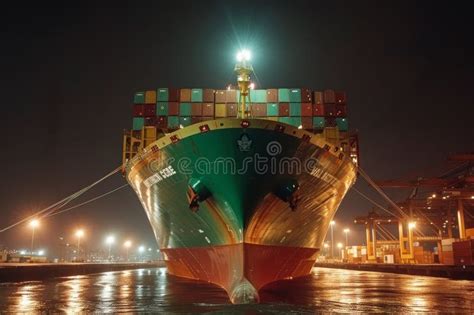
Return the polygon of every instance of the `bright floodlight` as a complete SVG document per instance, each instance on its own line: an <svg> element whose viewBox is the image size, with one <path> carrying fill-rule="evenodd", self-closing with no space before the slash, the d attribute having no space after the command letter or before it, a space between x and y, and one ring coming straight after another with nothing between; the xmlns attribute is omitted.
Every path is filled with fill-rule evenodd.
<svg viewBox="0 0 474 315"><path fill-rule="evenodd" d="M75 237L82 238L84 235L84 231L82 229L78 229L80 230L77 230L75 234L77 236Z"/></svg>
<svg viewBox="0 0 474 315"><path fill-rule="evenodd" d="M34 219L30 221L30 226L33 228L35 228L39 226L39 221L35 219Z"/></svg>
<svg viewBox="0 0 474 315"><path fill-rule="evenodd" d="M250 83L249 88L253 90L254 88L255 90L255 83L251 82L253 83Z"/></svg>
<svg viewBox="0 0 474 315"><path fill-rule="evenodd" d="M324 248L329 248L329 244L325 243L324 242L324 246L323 244Z"/></svg>
<svg viewBox="0 0 474 315"><path fill-rule="evenodd" d="M410 230L411 229L416 228L416 222L412 221L414 222L409 222L408 226Z"/></svg>
<svg viewBox="0 0 474 315"><path fill-rule="evenodd" d="M106 239L106 243L109 245L113 244L115 241L115 237L113 236L108 236Z"/></svg>
<svg viewBox="0 0 474 315"><path fill-rule="evenodd" d="M346 234L350 232L350 230L351 229L347 228L343 230L345 232L343 233L347 233Z"/></svg>
<svg viewBox="0 0 474 315"><path fill-rule="evenodd" d="M145 248L144 246L140 246L138 250L140 251L138 252L144 252Z"/></svg>
<svg viewBox="0 0 474 315"><path fill-rule="evenodd" d="M335 225L335 221L333 220L331 221L330 222L331 225Z"/></svg>
<svg viewBox="0 0 474 315"><path fill-rule="evenodd" d="M343 244L342 243L338 243L337 246L340 250L343 246Z"/></svg>
<svg viewBox="0 0 474 315"><path fill-rule="evenodd" d="M38 253L39 257L40 256L44 255L44 250L39 250Z"/></svg>
<svg viewBox="0 0 474 315"><path fill-rule="evenodd" d="M245 61L250 61L251 57L251 54L249 50L245 49L242 50L238 52L236 57L238 62Z"/></svg>
<svg viewBox="0 0 474 315"><path fill-rule="evenodd" d="M130 248L132 244L133 243L129 240L128 240L124 242L124 246L127 248Z"/></svg>

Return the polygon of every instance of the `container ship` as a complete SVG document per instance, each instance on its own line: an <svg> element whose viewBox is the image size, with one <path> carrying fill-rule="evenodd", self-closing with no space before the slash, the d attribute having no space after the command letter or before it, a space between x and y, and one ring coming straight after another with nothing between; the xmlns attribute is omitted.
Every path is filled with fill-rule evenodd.
<svg viewBox="0 0 474 315"><path fill-rule="evenodd" d="M356 168L359 161L357 134L348 130L346 93L332 90L313 91L307 88L254 89L250 79L253 73L249 52L240 52L235 68L238 83L223 90L204 88L159 88L137 92L133 97L133 129L124 131L123 144L123 174L136 193L147 215L170 274L216 284L227 292L232 303L250 303L259 301L259 290L271 282L308 275L311 271L332 219L341 201L356 178Z"/></svg>

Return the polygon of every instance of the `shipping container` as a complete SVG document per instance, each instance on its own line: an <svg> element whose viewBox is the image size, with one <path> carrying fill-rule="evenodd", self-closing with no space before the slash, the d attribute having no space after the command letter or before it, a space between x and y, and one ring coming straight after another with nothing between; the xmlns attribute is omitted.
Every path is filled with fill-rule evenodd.
<svg viewBox="0 0 474 315"><path fill-rule="evenodd" d="M298 89L294 88L289 90L289 102L292 103L300 103L301 101L301 89Z"/></svg>
<svg viewBox="0 0 474 315"><path fill-rule="evenodd" d="M203 116L202 118L202 122L212 120L214 120L214 116Z"/></svg>
<svg viewBox="0 0 474 315"><path fill-rule="evenodd" d="M290 89L285 89L280 88L279 90L278 88L278 101L281 102L289 103L290 101Z"/></svg>
<svg viewBox="0 0 474 315"><path fill-rule="evenodd" d="M145 92L145 103L148 104L156 104L157 100L156 90L149 90Z"/></svg>
<svg viewBox="0 0 474 315"><path fill-rule="evenodd" d="M301 103L301 116L304 117L309 117L313 116L312 113L312 104L310 103Z"/></svg>
<svg viewBox="0 0 474 315"><path fill-rule="evenodd" d="M256 103L251 105L251 115L255 117L263 117L267 116L267 104L265 103Z"/></svg>
<svg viewBox="0 0 474 315"><path fill-rule="evenodd" d="M179 124L180 124L178 116L168 116L168 128L173 129L179 128Z"/></svg>
<svg viewBox="0 0 474 315"><path fill-rule="evenodd" d="M339 91L335 92L335 100L337 104L345 104L346 102L346 93L344 92Z"/></svg>
<svg viewBox="0 0 474 315"><path fill-rule="evenodd" d="M300 127L302 122L301 121L301 117L280 117L279 116L278 121L286 124L291 125L295 127Z"/></svg>
<svg viewBox="0 0 474 315"><path fill-rule="evenodd" d="M313 127L316 129L323 129L325 126L325 118L323 117L313 117Z"/></svg>
<svg viewBox="0 0 474 315"><path fill-rule="evenodd" d="M191 103L187 103L188 102L184 103L180 103L179 106L179 115L182 116L191 116Z"/></svg>
<svg viewBox="0 0 474 315"><path fill-rule="evenodd" d="M321 117L325 116L324 109L324 105L320 104L313 104L312 108L313 114L313 116L317 116Z"/></svg>
<svg viewBox="0 0 474 315"><path fill-rule="evenodd" d="M236 103L229 103L227 104L226 105L226 117L236 117L238 112L238 104Z"/></svg>
<svg viewBox="0 0 474 315"><path fill-rule="evenodd" d="M280 117L289 116L289 103L279 103L279 115Z"/></svg>
<svg viewBox="0 0 474 315"><path fill-rule="evenodd" d="M179 116L179 112L180 104L179 102L169 102L168 105L168 115L171 116Z"/></svg>
<svg viewBox="0 0 474 315"><path fill-rule="evenodd" d="M136 92L134 95L134 104L144 104L145 102L145 92Z"/></svg>
<svg viewBox="0 0 474 315"><path fill-rule="evenodd" d="M265 119L273 121L278 121L278 117L274 116L276 117L268 117L268 115Z"/></svg>
<svg viewBox="0 0 474 315"><path fill-rule="evenodd" d="M337 126L336 119L337 118L331 117L325 117L325 126L328 127L335 127Z"/></svg>
<svg viewBox="0 0 474 315"><path fill-rule="evenodd" d="M191 124L195 124L199 122L203 121L203 118L201 117L191 117Z"/></svg>
<svg viewBox="0 0 474 315"><path fill-rule="evenodd" d="M145 113L145 109L143 104L134 104L133 107L133 117L143 117Z"/></svg>
<svg viewBox="0 0 474 315"><path fill-rule="evenodd" d="M216 90L215 95L215 103L225 103L226 101L226 90Z"/></svg>
<svg viewBox="0 0 474 315"><path fill-rule="evenodd" d="M191 89L180 89L180 94L179 101L182 102L191 102Z"/></svg>
<svg viewBox="0 0 474 315"><path fill-rule="evenodd" d="M215 95L215 90L211 89L205 89L204 88L203 93L202 101L206 103L214 103Z"/></svg>
<svg viewBox="0 0 474 315"><path fill-rule="evenodd" d="M156 116L152 116L154 117L145 117L144 120L144 126L156 126L157 122Z"/></svg>
<svg viewBox="0 0 474 315"><path fill-rule="evenodd" d="M180 127L185 127L191 125L191 117L189 116L180 116L179 119Z"/></svg>
<svg viewBox="0 0 474 315"><path fill-rule="evenodd" d="M267 92L267 102L272 103L277 103L278 101L278 90L276 89L268 89Z"/></svg>
<svg viewBox="0 0 474 315"><path fill-rule="evenodd" d="M336 110L335 116L338 117L347 117L347 109L346 105L336 104L335 107L335 112Z"/></svg>
<svg viewBox="0 0 474 315"><path fill-rule="evenodd" d="M301 103L290 103L289 106L289 116L296 117L300 117L301 115Z"/></svg>
<svg viewBox="0 0 474 315"><path fill-rule="evenodd" d="M191 102L195 102L202 103L203 101L203 89L199 88L193 88L191 91Z"/></svg>
<svg viewBox="0 0 474 315"><path fill-rule="evenodd" d="M347 118L336 118L336 124L340 131L348 131L349 127L348 126L348 122Z"/></svg>
<svg viewBox="0 0 474 315"><path fill-rule="evenodd" d="M169 106L167 102L158 102L156 106L156 114L159 116L165 116L169 115L169 109L168 111Z"/></svg>
<svg viewBox="0 0 474 315"><path fill-rule="evenodd" d="M301 124L303 129L313 129L313 118L311 117L301 117Z"/></svg>
<svg viewBox="0 0 474 315"><path fill-rule="evenodd" d="M192 103L191 108L191 116L202 116L202 103Z"/></svg>
<svg viewBox="0 0 474 315"><path fill-rule="evenodd" d="M261 89L257 89L253 90L250 90L250 101L253 103L266 103L267 101L267 90Z"/></svg>
<svg viewBox="0 0 474 315"><path fill-rule="evenodd" d="M452 243L453 251L454 264L457 265L473 265L474 257L474 240L470 239L469 240L465 240Z"/></svg>
<svg viewBox="0 0 474 315"><path fill-rule="evenodd" d="M202 116L214 116L214 103L204 103L202 106Z"/></svg>
<svg viewBox="0 0 474 315"><path fill-rule="evenodd" d="M315 91L314 94L314 104L321 104L325 103L323 101L323 92L319 91Z"/></svg>
<svg viewBox="0 0 474 315"><path fill-rule="evenodd" d="M279 112L278 105L277 103L267 103L267 116L279 116Z"/></svg>
<svg viewBox="0 0 474 315"><path fill-rule="evenodd" d="M225 102L228 103L237 103L238 101L237 90L226 90L225 93Z"/></svg>
<svg viewBox="0 0 474 315"><path fill-rule="evenodd" d="M324 98L323 100L324 104L334 104L336 102L335 95L335 91L333 90L325 90L324 93Z"/></svg>
<svg viewBox="0 0 474 315"><path fill-rule="evenodd" d="M145 104L144 107L144 116L147 117L155 117L156 115L156 104L154 103L152 104Z"/></svg>
<svg viewBox="0 0 474 315"><path fill-rule="evenodd" d="M158 88L157 91L157 102L168 102L169 100L169 92L168 88Z"/></svg>
<svg viewBox="0 0 474 315"><path fill-rule="evenodd" d="M157 116L157 122L156 126L159 128L166 129L168 126L167 120L167 116Z"/></svg>
<svg viewBox="0 0 474 315"><path fill-rule="evenodd" d="M336 108L335 104L325 104L324 107L324 112L326 117L335 117L336 115Z"/></svg>
<svg viewBox="0 0 474 315"><path fill-rule="evenodd" d="M312 92L311 90L306 88L302 88L301 91L301 102L304 103L312 103Z"/></svg>
<svg viewBox="0 0 474 315"><path fill-rule="evenodd" d="M133 119L133 123L132 130L141 130L144 126L144 118L142 117L134 117Z"/></svg>
<svg viewBox="0 0 474 315"><path fill-rule="evenodd" d="M216 103L215 106L215 117L218 118L227 117L227 104L223 103Z"/></svg>

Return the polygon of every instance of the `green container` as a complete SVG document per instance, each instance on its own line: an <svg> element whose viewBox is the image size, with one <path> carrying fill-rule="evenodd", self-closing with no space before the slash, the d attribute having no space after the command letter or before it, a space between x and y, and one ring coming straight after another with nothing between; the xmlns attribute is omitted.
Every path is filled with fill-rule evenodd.
<svg viewBox="0 0 474 315"><path fill-rule="evenodd" d="M302 124L302 122L301 117L289 117L290 119L290 125L297 127L301 126Z"/></svg>
<svg viewBox="0 0 474 315"><path fill-rule="evenodd" d="M168 114L168 102L158 102L156 106L156 110L157 116L167 116Z"/></svg>
<svg viewBox="0 0 474 315"><path fill-rule="evenodd" d="M278 121L283 123L290 124L291 124L291 120L289 119L292 117L278 117Z"/></svg>
<svg viewBox="0 0 474 315"><path fill-rule="evenodd" d="M339 130L342 131L348 131L349 127L348 126L348 122L347 118L336 118L336 124Z"/></svg>
<svg viewBox="0 0 474 315"><path fill-rule="evenodd" d="M289 92L289 102L301 102L301 89L290 89Z"/></svg>
<svg viewBox="0 0 474 315"><path fill-rule="evenodd" d="M194 88L191 92L191 102L203 102L203 89Z"/></svg>
<svg viewBox="0 0 474 315"><path fill-rule="evenodd" d="M179 128L180 122L180 120L178 116L168 116L168 128Z"/></svg>
<svg viewBox="0 0 474 315"><path fill-rule="evenodd" d="M180 103L179 114L181 116L191 116L192 111L191 108L191 103Z"/></svg>
<svg viewBox="0 0 474 315"><path fill-rule="evenodd" d="M180 116L179 119L179 123L184 127L191 125L191 117L187 116Z"/></svg>
<svg viewBox="0 0 474 315"><path fill-rule="evenodd" d="M278 101L281 102L290 102L290 89L278 89Z"/></svg>
<svg viewBox="0 0 474 315"><path fill-rule="evenodd" d="M134 103L137 104L144 104L145 102L145 92L136 92L134 95Z"/></svg>
<svg viewBox="0 0 474 315"><path fill-rule="evenodd" d="M325 118L323 117L313 117L313 127L317 129L323 129L325 126Z"/></svg>
<svg viewBox="0 0 474 315"><path fill-rule="evenodd" d="M301 103L290 103L289 110L289 114L294 117L297 116L301 116Z"/></svg>
<svg viewBox="0 0 474 315"><path fill-rule="evenodd" d="M168 88L158 88L157 91L157 102L167 102L169 99L169 93Z"/></svg>
<svg viewBox="0 0 474 315"><path fill-rule="evenodd" d="M257 89L259 90L250 90L250 96L251 102L256 103L266 103L267 101L267 90L261 89Z"/></svg>
<svg viewBox="0 0 474 315"><path fill-rule="evenodd" d="M136 117L134 118L133 119L133 130L141 130L144 126L144 118L142 117Z"/></svg>
<svg viewBox="0 0 474 315"><path fill-rule="evenodd" d="M277 103L268 103L267 106L267 116L279 116L279 108Z"/></svg>

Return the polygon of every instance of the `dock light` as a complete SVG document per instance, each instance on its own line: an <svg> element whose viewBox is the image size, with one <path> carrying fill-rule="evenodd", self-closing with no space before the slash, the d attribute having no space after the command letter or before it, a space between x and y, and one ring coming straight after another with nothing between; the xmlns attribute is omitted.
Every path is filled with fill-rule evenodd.
<svg viewBox="0 0 474 315"><path fill-rule="evenodd" d="M474 195L473 196L472 194L471 199L474 199Z"/></svg>
<svg viewBox="0 0 474 315"><path fill-rule="evenodd" d="M343 244L339 242L338 244L337 242L337 246L340 250L343 246Z"/></svg>
<svg viewBox="0 0 474 315"><path fill-rule="evenodd" d="M35 231L38 226L39 228L39 220L35 219L32 219L29 224L32 229L31 249L31 253L33 253L34 247L34 243Z"/></svg>
<svg viewBox="0 0 474 315"><path fill-rule="evenodd" d="M39 250L38 253L39 257L40 256L44 255L45 251L43 250Z"/></svg>
<svg viewBox="0 0 474 315"><path fill-rule="evenodd" d="M31 228L32 227L34 229L38 227L39 225L39 221L36 219L32 219L34 220L31 220L29 224Z"/></svg>
<svg viewBox="0 0 474 315"><path fill-rule="evenodd" d="M25 255L26 253L26 251L25 250L21 250L20 253L20 255Z"/></svg>
<svg viewBox="0 0 474 315"><path fill-rule="evenodd" d="M152 250L152 248L148 248L148 251L151 252Z"/></svg>
<svg viewBox="0 0 474 315"><path fill-rule="evenodd" d="M323 244L324 248L328 249L326 248L329 248L329 244L325 243L324 242L324 246Z"/></svg>
<svg viewBox="0 0 474 315"><path fill-rule="evenodd" d="M132 245L132 242L130 240L126 240L124 243L124 247L126 248L126 258L128 262L129 260L129 249Z"/></svg>
<svg viewBox="0 0 474 315"><path fill-rule="evenodd" d="M243 49L237 53L236 58L238 62L245 61L250 61L251 57L251 54L249 50L245 49Z"/></svg>
<svg viewBox="0 0 474 315"><path fill-rule="evenodd" d="M303 127L304 126L300 125L299 124L298 129L303 129Z"/></svg>
<svg viewBox="0 0 474 315"><path fill-rule="evenodd" d="M80 243L81 239L84 235L84 230L80 229L76 231L75 235L77 238L77 250L79 254L80 252Z"/></svg>
<svg viewBox="0 0 474 315"><path fill-rule="evenodd" d="M111 260L111 247L112 245L115 241L115 237L113 235L109 235L109 237L108 235L106 239L106 243L108 246L108 260Z"/></svg>
<svg viewBox="0 0 474 315"><path fill-rule="evenodd" d="M335 221L333 220L331 221L330 222L331 225L335 225Z"/></svg>
<svg viewBox="0 0 474 315"><path fill-rule="evenodd" d="M145 247L144 246L140 246L138 249L139 252L142 253L145 251Z"/></svg>
<svg viewBox="0 0 474 315"><path fill-rule="evenodd" d="M432 194L432 198L436 198L438 196L436 194Z"/></svg>
<svg viewBox="0 0 474 315"><path fill-rule="evenodd" d="M413 229L416 228L416 223L417 222L413 221L408 223L408 227L409 229Z"/></svg>
<svg viewBox="0 0 474 315"><path fill-rule="evenodd" d="M249 87L251 90L255 89L255 83L251 82L253 83L250 83Z"/></svg>

